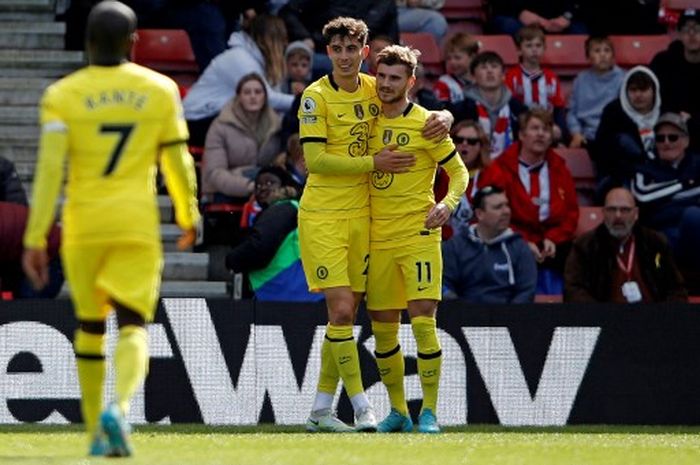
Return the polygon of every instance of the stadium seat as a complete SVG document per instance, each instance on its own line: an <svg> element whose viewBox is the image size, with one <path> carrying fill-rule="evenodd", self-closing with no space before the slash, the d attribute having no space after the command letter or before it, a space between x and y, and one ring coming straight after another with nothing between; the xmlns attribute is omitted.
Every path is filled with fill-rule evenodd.
<svg viewBox="0 0 700 465"><path fill-rule="evenodd" d="M427 73L435 75L441 75L444 71L444 66L440 49L433 35L428 33L416 33L402 32L400 35L401 43L419 50L421 53L420 61L423 65Z"/></svg>
<svg viewBox="0 0 700 465"><path fill-rule="evenodd" d="M448 21L461 20L467 19L483 21L485 18L483 0L445 0L444 4L440 11Z"/></svg>
<svg viewBox="0 0 700 465"><path fill-rule="evenodd" d="M546 46L542 62L543 66L548 67L561 77L573 77L580 71L590 66L585 54L585 45L586 35L546 35Z"/></svg>
<svg viewBox="0 0 700 465"><path fill-rule="evenodd" d="M174 79L181 87L188 88L197 78L199 71L188 35L184 30L176 29L137 29L138 38L132 50L132 61L167 75Z"/></svg>
<svg viewBox="0 0 700 465"><path fill-rule="evenodd" d="M466 33L472 35L479 35L483 34L483 25L481 22L466 20L462 21L454 22L448 22L448 31L443 41L457 33L461 32Z"/></svg>
<svg viewBox="0 0 700 465"><path fill-rule="evenodd" d="M506 67L515 65L519 62L518 55L513 39L508 35L479 35L475 37L479 44L479 51L493 51L498 53L503 59Z"/></svg>
<svg viewBox="0 0 700 465"><path fill-rule="evenodd" d="M570 172L574 180L578 196L579 205L592 205L594 194L596 187L596 172L592 161L586 149L582 149L562 148L558 147L554 149L565 161Z"/></svg>
<svg viewBox="0 0 700 465"><path fill-rule="evenodd" d="M590 206L579 207L579 218L577 228L575 235L577 237L589 231L594 229L603 222L603 212L602 207Z"/></svg>
<svg viewBox="0 0 700 465"><path fill-rule="evenodd" d="M658 16L659 18L659 22L667 26L669 31L670 32L675 30L681 14L685 9L692 8L700 8L700 1L696 0L661 0Z"/></svg>
<svg viewBox="0 0 700 465"><path fill-rule="evenodd" d="M648 65L657 53L666 49L672 40L671 36L665 34L661 35L641 36L611 36L610 39L614 47L617 64L622 67L629 68L638 65Z"/></svg>

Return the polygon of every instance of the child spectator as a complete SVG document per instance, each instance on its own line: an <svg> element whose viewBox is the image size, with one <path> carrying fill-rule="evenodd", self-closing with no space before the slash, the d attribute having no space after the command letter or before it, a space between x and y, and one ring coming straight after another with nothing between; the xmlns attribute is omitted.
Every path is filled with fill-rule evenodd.
<svg viewBox="0 0 700 465"><path fill-rule="evenodd" d="M376 75L377 63L376 58L379 52L387 46L395 44L390 36L386 35L377 35L369 40L369 54L367 59L368 71L369 75Z"/></svg>
<svg viewBox="0 0 700 465"><path fill-rule="evenodd" d="M612 41L607 37L600 37L590 36L585 43L586 57L591 65L590 69L582 71L574 80L572 93L569 99L567 118L567 125L571 135L570 148L589 147L594 140L604 107L618 96L625 75L624 71L615 64L615 56Z"/></svg>
<svg viewBox="0 0 700 465"><path fill-rule="evenodd" d="M479 51L479 45L475 38L469 34L460 32L450 37L445 44L443 53L444 53L447 74L441 75L434 87L434 91L439 100L451 103L457 103L464 99L464 91L468 88L473 86L473 82L470 67L472 60Z"/></svg>
<svg viewBox="0 0 700 465"><path fill-rule="evenodd" d="M288 45L285 51L286 79L282 85L282 92L299 96L311 81L311 75L313 52L309 45L302 41L294 41Z"/></svg>
<svg viewBox="0 0 700 465"><path fill-rule="evenodd" d="M552 70L541 67L541 61L544 54L546 41L543 29L536 25L529 25L520 29L515 36L515 40L520 60L520 64L509 69L506 73L506 84L514 96L530 109L537 106L548 110L553 113L555 128L555 140L559 138L562 129L566 128L564 114L565 105L558 76Z"/></svg>

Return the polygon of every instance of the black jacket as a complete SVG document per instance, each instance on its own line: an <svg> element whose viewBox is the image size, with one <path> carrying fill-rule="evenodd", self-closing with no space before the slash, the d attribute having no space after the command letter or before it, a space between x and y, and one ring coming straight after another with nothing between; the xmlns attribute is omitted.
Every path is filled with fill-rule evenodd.
<svg viewBox="0 0 700 465"><path fill-rule="evenodd" d="M399 43L399 34L396 3L392 0L291 0L279 11L279 16L285 21L290 42L296 40L313 39L317 52L324 53L326 44L322 34L322 28L330 20L340 16L351 17L364 20L367 25L372 36L381 35L387 35L393 39L395 43Z"/></svg>
<svg viewBox="0 0 700 465"><path fill-rule="evenodd" d="M612 293L613 270L618 266L616 261L618 241L610 235L604 223L576 239L566 262L565 273L564 302L610 302ZM655 302L673 301L687 302L687 294L682 277L673 258L672 253L664 236L650 229L635 225L633 232L636 242L636 255L642 275Z"/></svg>
<svg viewBox="0 0 700 465"><path fill-rule="evenodd" d="M24 205L28 205L26 194L19 177L12 162L0 156L0 202L9 202Z"/></svg>
<svg viewBox="0 0 700 465"><path fill-rule="evenodd" d="M548 19L556 18L567 12L574 14L578 11L578 2L574 0L491 0L489 3L492 9L492 14L517 17L524 10L528 10Z"/></svg>
<svg viewBox="0 0 700 465"><path fill-rule="evenodd" d="M696 151L700 151L700 63L689 63L684 56L684 46L680 40L672 42L668 49L657 54L651 62L650 67L657 77L660 84L662 112L688 112L692 117L688 122L691 139L691 148Z"/></svg>

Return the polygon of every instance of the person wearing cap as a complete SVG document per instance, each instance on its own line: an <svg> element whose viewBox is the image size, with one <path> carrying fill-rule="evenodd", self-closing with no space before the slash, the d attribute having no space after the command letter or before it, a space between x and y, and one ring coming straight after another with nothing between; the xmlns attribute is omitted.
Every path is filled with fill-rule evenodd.
<svg viewBox="0 0 700 465"><path fill-rule="evenodd" d="M641 223L666 234L682 270L694 276L700 272L700 250L695 243L700 235L700 154L689 150L689 133L688 126L682 115L675 113L664 113L658 120L654 127L657 157L638 167L633 179L632 190L641 210ZM689 283L699 281L687 279Z"/></svg>
<svg viewBox="0 0 700 465"><path fill-rule="evenodd" d="M690 148L700 153L700 84L700 29L700 9L686 9L682 14L678 23L679 40L672 42L667 50L659 52L652 60L650 67L658 77L661 91L662 112L672 111L681 114L687 122L690 135Z"/></svg>
<svg viewBox="0 0 700 465"><path fill-rule="evenodd" d="M676 265L666 239L659 233L638 224L639 211L632 194L628 189L619 187L610 190L606 195L603 210L604 221L596 228L583 234L577 238L567 259L565 269L564 302L584 303L589 302L635 303L664 302L668 301L687 302L687 292L683 284L683 279Z"/></svg>
<svg viewBox="0 0 700 465"><path fill-rule="evenodd" d="M293 41L286 47L285 54L286 78L282 85L282 92L299 96L311 81L312 75L313 51L309 45L302 41Z"/></svg>

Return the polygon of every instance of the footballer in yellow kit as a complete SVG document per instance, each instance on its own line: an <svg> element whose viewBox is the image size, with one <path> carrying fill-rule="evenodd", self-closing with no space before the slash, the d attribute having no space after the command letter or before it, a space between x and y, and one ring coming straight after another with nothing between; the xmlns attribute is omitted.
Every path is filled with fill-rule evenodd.
<svg viewBox="0 0 700 465"><path fill-rule="evenodd" d="M303 94L298 115L300 123L300 140L304 146L307 165L311 165L310 171L300 203L299 220L299 231L301 256L309 286L312 291L339 286L350 286L353 292L365 292L369 237L369 206L368 173L373 167L373 158L368 156L369 140L374 120L379 113L379 101L376 94L374 77L359 73L359 87L353 92L346 92L334 82L332 74L325 76L308 87ZM309 143L318 142L326 144L325 153L317 157L307 149ZM356 161L354 169L343 168L341 176L333 164L348 158Z"/></svg>
<svg viewBox="0 0 700 465"><path fill-rule="evenodd" d="M160 239L160 222L156 194L155 177L160 151L165 145L186 143L188 136L176 86L170 79L132 63L125 63L117 67L89 66L48 87L43 97L40 110L40 120L43 135L65 134L65 148L40 155L37 177L38 186L44 186L33 200L33 213L25 240L27 246L43 245L46 222L51 219L62 178L65 157L68 162L68 178L62 215L62 257L79 320L103 320L107 313L107 294L140 314L148 321L152 319L158 294L163 260ZM174 160L163 156L162 166L166 180L185 180L168 184L179 214L178 223L184 229L192 228L198 217L190 159Z"/></svg>
<svg viewBox="0 0 700 465"><path fill-rule="evenodd" d="M375 171L370 174L370 199L371 210L370 253L368 283L368 309L375 310L406 308L408 300L425 299L441 300L442 259L440 246L441 228L427 229L424 224L428 213L435 204L433 189L435 175L438 165L457 169L462 162L451 139L447 137L439 141L425 139L420 133L430 112L416 104L410 102L402 114L394 118L388 118L382 114L376 120L369 152L374 153L391 144L398 144L401 151L416 154L416 164L406 173L394 174Z"/></svg>

